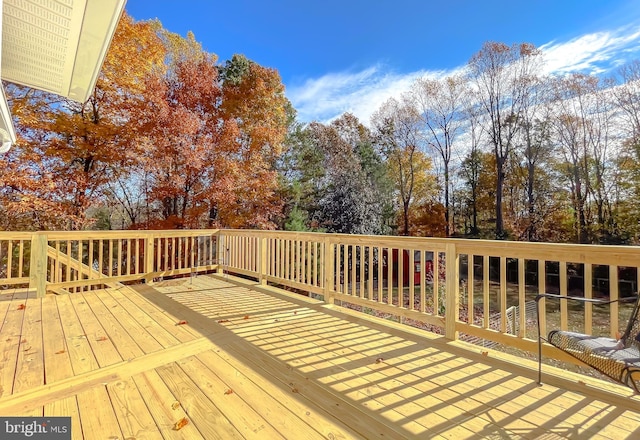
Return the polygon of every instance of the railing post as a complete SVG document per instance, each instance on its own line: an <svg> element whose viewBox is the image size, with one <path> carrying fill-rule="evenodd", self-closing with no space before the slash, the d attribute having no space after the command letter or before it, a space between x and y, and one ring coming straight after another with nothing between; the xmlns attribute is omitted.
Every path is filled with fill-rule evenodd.
<svg viewBox="0 0 640 440"><path fill-rule="evenodd" d="M268 241L266 237L260 237L259 240L259 278L261 284L266 285L267 283L267 276L268 262L267 258L268 254Z"/></svg>
<svg viewBox="0 0 640 440"><path fill-rule="evenodd" d="M457 340L458 336L456 329L456 323L459 318L459 257L457 254L455 243L450 243L446 245L446 294L445 317L445 338L452 340Z"/></svg>
<svg viewBox="0 0 640 440"><path fill-rule="evenodd" d="M335 250L335 244L330 241L328 237L324 239L323 248L323 257L324 265L323 269L324 287L323 291L324 301L329 304L334 304L335 298L333 291L334 287L335 260L334 256Z"/></svg>
<svg viewBox="0 0 640 440"><path fill-rule="evenodd" d="M219 275L224 273L224 268L225 260L226 256L224 254L224 250L225 246L224 245L225 237L220 230L217 236L217 262L218 266L216 271Z"/></svg>
<svg viewBox="0 0 640 440"><path fill-rule="evenodd" d="M38 232L33 234L31 238L30 272L29 279L29 288L35 290L38 298L45 297L46 293L47 261L47 248L48 242L46 234Z"/></svg>
<svg viewBox="0 0 640 440"><path fill-rule="evenodd" d="M153 234L147 233L145 237L145 252L144 256L145 266L145 279L148 279L149 275L154 272L154 263L155 259L154 250L155 248L154 243L155 239Z"/></svg>

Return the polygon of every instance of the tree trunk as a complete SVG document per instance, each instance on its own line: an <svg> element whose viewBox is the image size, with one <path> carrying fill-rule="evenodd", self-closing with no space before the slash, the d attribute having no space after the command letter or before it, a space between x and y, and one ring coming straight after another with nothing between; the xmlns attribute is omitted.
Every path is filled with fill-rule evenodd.
<svg viewBox="0 0 640 440"><path fill-rule="evenodd" d="M505 235L503 219L503 210L502 201L503 197L504 175L503 171L505 159L497 155L496 156L497 171L496 190L496 226L495 230L496 238L497 239L501 240L505 238Z"/></svg>
<svg viewBox="0 0 640 440"><path fill-rule="evenodd" d="M450 212L449 189L449 176L448 163L445 163L444 175L445 179L445 233L446 237L450 237Z"/></svg>

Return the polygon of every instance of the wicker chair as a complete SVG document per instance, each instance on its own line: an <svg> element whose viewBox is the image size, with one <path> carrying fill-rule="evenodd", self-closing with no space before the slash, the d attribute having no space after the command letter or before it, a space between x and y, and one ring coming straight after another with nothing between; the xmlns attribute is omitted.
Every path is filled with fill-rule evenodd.
<svg viewBox="0 0 640 440"><path fill-rule="evenodd" d="M537 308L538 338L538 357L539 365L538 384L542 382L541 372L542 364L542 342L545 341L579 360L615 381L633 389L636 393L640 393L640 319L639 315L640 303L640 295L612 300L603 300L564 296L553 294L540 294L536 296ZM584 303L601 304L610 304L616 302L636 302L625 331L619 340L613 338L593 336L569 331L551 330L546 338L542 337L540 327L540 302L541 298L547 298L576 301Z"/></svg>

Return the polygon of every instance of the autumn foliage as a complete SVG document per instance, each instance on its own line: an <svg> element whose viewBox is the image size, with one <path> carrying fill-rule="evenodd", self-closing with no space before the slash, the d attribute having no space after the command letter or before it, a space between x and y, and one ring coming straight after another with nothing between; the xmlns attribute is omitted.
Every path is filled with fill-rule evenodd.
<svg viewBox="0 0 640 440"><path fill-rule="evenodd" d="M12 85L6 87L19 135L18 144L6 155L0 157L0 207L6 213L0 225L1 229L82 229L93 226L95 210L103 206L108 214L107 226L165 228L219 226L273 228L281 209L276 195L277 177L272 165L281 152L286 130L288 102L284 96L284 88L277 71L260 66L242 56L237 56L225 66L218 64L216 56L202 50L191 33L185 38L166 32L158 21L135 22L125 14L122 18L109 51L94 93L86 103L76 103L50 94ZM238 63L245 67L229 74Z"/></svg>

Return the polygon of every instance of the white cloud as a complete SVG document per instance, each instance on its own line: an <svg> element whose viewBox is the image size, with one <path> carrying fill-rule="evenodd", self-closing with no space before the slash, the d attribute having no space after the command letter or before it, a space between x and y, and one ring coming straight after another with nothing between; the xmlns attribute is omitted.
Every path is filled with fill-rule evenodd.
<svg viewBox="0 0 640 440"><path fill-rule="evenodd" d="M560 43L553 41L544 45L540 49L545 53L545 73L565 73L578 71L593 74L599 74L624 63L640 51L640 27L631 28L625 27L614 30L589 34L575 38L567 42Z"/></svg>
<svg viewBox="0 0 640 440"><path fill-rule="evenodd" d="M391 97L398 97L409 90L410 86L417 78L425 76L440 76L442 72L417 71L404 74L398 74L389 71L379 64L358 72L329 73L318 78L308 80L302 84L288 87L287 95L297 110L299 120L307 122L315 120L322 122L326 122L346 112L354 113L363 124L368 124L371 114L379 108L381 104Z"/></svg>
<svg viewBox="0 0 640 440"><path fill-rule="evenodd" d="M349 71L326 74L320 77L308 79L304 83L291 85L287 88L287 95L298 112L298 120L305 122L317 121L327 122L346 112L350 112L357 116L362 123L369 124L371 115L389 98L398 97L409 90L413 82L420 77L437 77L459 72L464 66L448 71L433 71L423 70L405 73L392 72L387 66L379 64L360 71ZM605 31L584 35L565 42L552 41L540 47L544 54L545 61L544 68L545 73L565 73L578 71L593 74L599 74L619 66L629 60L640 56L640 27L627 26L611 31Z"/></svg>

